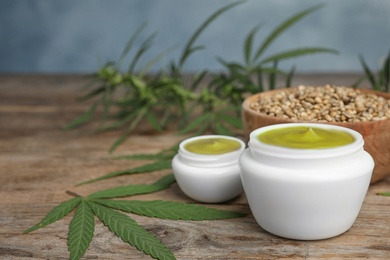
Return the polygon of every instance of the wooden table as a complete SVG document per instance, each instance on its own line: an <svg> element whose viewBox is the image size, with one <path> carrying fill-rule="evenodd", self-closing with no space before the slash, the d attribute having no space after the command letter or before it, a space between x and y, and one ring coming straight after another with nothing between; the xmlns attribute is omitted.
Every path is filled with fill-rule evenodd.
<svg viewBox="0 0 390 260"><path fill-rule="evenodd" d="M63 131L62 127L74 117L86 109L87 104L74 101L87 80L87 76L57 75L0 75L0 255L0 259L67 259L69 255L67 248L67 230L72 216L66 217L58 222L32 233L22 235L22 231L37 223L57 204L70 198L64 191L70 190L84 196L94 191L126 184L145 184L153 182L168 171L120 177L87 185L75 187L76 183L100 176L112 171L130 168L143 163L138 161L113 160L108 153L109 147L118 136L117 132L93 134L91 128ZM359 216L352 228L341 236L321 241L297 241L280 238L267 233L258 226L250 212L244 195L226 204L210 205L221 209L234 210L248 213L247 217L236 219L197 222L162 220L132 215L141 225L154 234L167 245L178 259L374 259L390 259L390 197L376 196L377 192L390 191L390 177L371 186ZM96 221L95 236L83 259L150 259L150 257L141 253L116 237L100 222ZM135 133L114 154L152 153L171 146L183 138L173 132L155 133L149 131ZM295 83L318 84L330 83L341 84L350 84L354 79L354 75L302 75L295 78ZM174 201L193 202L182 193L175 183L170 188L156 193L134 197L145 200L160 199Z"/></svg>

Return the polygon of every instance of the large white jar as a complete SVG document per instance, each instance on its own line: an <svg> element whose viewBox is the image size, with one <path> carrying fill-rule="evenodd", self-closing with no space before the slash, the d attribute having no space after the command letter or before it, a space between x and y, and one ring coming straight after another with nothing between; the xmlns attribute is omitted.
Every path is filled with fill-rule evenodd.
<svg viewBox="0 0 390 260"><path fill-rule="evenodd" d="M358 215L365 197L370 181L374 164L372 157L363 149L364 142L362 136L356 131L342 127L324 124L318 124L289 123L268 126L254 130L250 135L249 146L241 155L239 162L243 187L251 210L258 224L267 231L278 236L292 239L307 240L313 240L329 238L341 234L346 231L352 226ZM321 149L303 149L289 148L263 143L257 138L260 134L273 129L292 127L302 125L319 128L345 131L354 137L354 141L350 144L333 148Z"/></svg>

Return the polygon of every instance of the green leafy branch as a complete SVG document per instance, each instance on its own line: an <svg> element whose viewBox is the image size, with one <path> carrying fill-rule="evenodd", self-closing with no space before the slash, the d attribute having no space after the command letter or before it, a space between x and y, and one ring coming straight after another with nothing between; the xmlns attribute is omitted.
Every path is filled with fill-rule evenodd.
<svg viewBox="0 0 390 260"><path fill-rule="evenodd" d="M184 220L193 221L225 219L242 217L246 215L242 213L217 209L193 204L157 200L153 201L125 200L110 200L107 198L115 198L155 192L168 187L175 182L174 175L170 174L163 177L151 185L137 185L123 186L100 191L96 192L84 197L68 192L76 197L61 203L50 211L40 222L24 231L24 234L32 232L55 222L63 218L73 211L76 211L69 226L68 237L68 249L70 253L70 259L74 260L79 259L84 255L92 240L94 234L95 216L113 233L127 243L148 255L156 259L176 259L168 247L155 236L146 230L128 215L124 214L123 212L149 217L174 220Z"/></svg>
<svg viewBox="0 0 390 260"><path fill-rule="evenodd" d="M390 50L383 62L378 71L376 75L375 74L368 66L363 56L361 54L359 57L360 62L363 68L364 72L365 75L361 78L354 84L353 84L355 87L359 85L363 80L367 79L371 86L374 90L386 92L390 92Z"/></svg>
<svg viewBox="0 0 390 260"><path fill-rule="evenodd" d="M110 149L110 152L114 151L116 147L123 143L132 131L145 119L154 129L161 131L178 118L184 119L188 114L187 108L189 102L203 99L192 90L196 89L207 72L202 72L196 75L192 79L192 83L189 89L185 87L184 79L182 70L185 63L192 54L203 47L194 45L196 40L211 22L223 13L243 2L239 1L228 5L213 13L196 31L189 40L185 46L180 57L178 64L172 62L168 74L164 71L153 77L145 75L148 67L149 68L159 60L158 58L152 60L146 68L140 68L141 73L136 73L137 63L141 58L151 47L154 39L155 34L150 35L141 45L135 54L131 63L129 70L124 73L120 73L120 68L126 56L130 51L137 37L141 34L145 27L143 24L132 36L127 44L118 64L111 62L107 64L96 73L94 81L98 81L98 87L94 89L84 96L82 100L94 98L98 99L93 104L90 109L73 120L65 126L65 129L72 129L88 122L92 120L95 113L98 107L103 107L103 114L101 118L102 126L97 131L105 131L125 128L122 134L113 144ZM114 109L119 112L109 113ZM185 124L184 120L180 123ZM106 121L111 122L107 125ZM163 55L158 55L159 58Z"/></svg>
<svg viewBox="0 0 390 260"><path fill-rule="evenodd" d="M150 34L135 51L127 71L122 72L122 66L134 47L134 43L146 28L145 24L138 28L130 38L123 51L118 62L111 62L102 67L93 77L90 91L81 98L81 100L93 100L91 107L85 112L66 125L64 129L72 129L92 121L97 117L100 123L97 131L121 130L122 132L109 149L111 153L128 138L127 137L144 121L157 131L161 131L171 126L180 129L180 133L188 133L201 134L207 132L213 132L217 134L231 135L242 129L240 117L240 107L243 100L247 95L263 91L266 84L262 81L267 75L269 88L275 88L277 75L286 77L286 86L290 86L292 78L295 72L295 66L287 73L278 68L279 62L289 59L317 53L338 53L332 49L314 47L293 49L263 57L270 46L280 35L301 19L319 9L323 6L318 5L298 13L285 20L278 26L256 47L255 37L261 26L257 26L250 31L243 44L244 62L228 62L218 57L219 62L226 68L226 72L214 74L204 69L194 75L190 75L190 79L183 73L185 65L193 54L206 47L196 44L199 37L216 19L229 10L243 3L243 1L237 1L223 7L214 12L198 27L185 44L177 61L171 61L169 66L152 75L148 74L150 68L156 65L159 60L170 50L165 50L143 66L139 65L143 57L155 43L156 33Z"/></svg>
<svg viewBox="0 0 390 260"><path fill-rule="evenodd" d="M254 48L256 35L262 27L262 25L255 26L248 34L243 45L243 50L244 62L240 63L234 62L227 62L222 58L218 58L219 62L227 69L227 72L217 76L212 85L216 88L216 92L220 94L225 98L230 98L233 104L240 105L243 100L243 94L251 93L252 94L261 92L267 89L264 80L265 76L268 75L268 88L272 89L276 89L276 77L279 75L286 77L285 87L289 87L295 70L295 66L287 73L278 69L278 63L283 60L300 57L306 55L321 53L326 53L337 54L338 52L331 49L314 47L308 48L301 48L284 51L262 58L265 52L278 37L287 30L303 18L323 7L321 4L307 9L292 16L281 23L266 37L256 49ZM224 88L233 88L241 88L240 95L231 95L231 91L224 90Z"/></svg>

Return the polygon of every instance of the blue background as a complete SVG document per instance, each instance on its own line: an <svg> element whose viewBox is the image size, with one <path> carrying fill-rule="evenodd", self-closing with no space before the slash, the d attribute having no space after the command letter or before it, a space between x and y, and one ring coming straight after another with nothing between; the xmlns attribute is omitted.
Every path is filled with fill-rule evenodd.
<svg viewBox="0 0 390 260"><path fill-rule="evenodd" d="M155 43L140 62L141 66L164 50L174 47L152 70L158 70L167 66L172 59L176 59L187 40L203 21L219 8L234 1L209 0L59 0L1 0L0 5L0 73L26 72L39 73L84 73L93 72L108 61L114 61L118 59L126 43L134 31L147 21L147 26L137 41L135 48L152 33L158 32ZM267 55L292 48L315 46L331 48L340 51L340 55L322 54L308 56L281 63L281 68L288 68L293 64L297 65L298 72L339 72L362 71L358 56L362 53L372 69L376 69L390 50L390 0L336 0L324 1L302 0L252 0L235 7L222 15L208 27L196 43L207 47L192 56L185 67L188 72L206 68L215 71L222 68L215 58L219 56L229 61L243 61L243 44L245 37L252 28L260 23L264 24L257 36L257 43L281 22L296 13L323 2L324 7L306 17L283 34L267 51Z"/></svg>

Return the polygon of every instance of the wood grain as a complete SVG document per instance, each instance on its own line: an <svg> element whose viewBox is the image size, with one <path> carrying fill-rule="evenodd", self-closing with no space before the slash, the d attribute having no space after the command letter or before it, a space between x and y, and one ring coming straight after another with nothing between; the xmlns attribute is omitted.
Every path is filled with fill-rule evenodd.
<svg viewBox="0 0 390 260"><path fill-rule="evenodd" d="M121 170L139 165L144 162L120 160L112 160L107 151L119 133L92 134L92 128L83 128L72 131L63 131L62 126L85 109L87 104L75 102L80 89L87 81L87 76L57 75L46 76L40 75L0 75L0 82L0 213L0 259L67 259L69 255L67 249L67 229L72 216L66 217L58 222L32 233L23 235L22 231L35 224L59 203L70 198L64 191L68 190L84 195L106 188L133 183L151 183L170 171L121 177L83 186L75 187L76 183L94 178L115 170ZM178 259L390 259L390 198L376 195L377 192L390 191L390 177L370 187L359 217L351 229L338 237L320 241L302 241L288 240L271 235L260 228L251 215L244 194L226 204L210 205L218 208L245 212L249 215L243 218L218 221L175 221L155 219L131 215L135 219L143 226L162 240L173 252ZM95 236L83 259L151 259L111 234L105 226L96 220ZM157 152L180 141L182 137L173 132L156 133L152 131L136 132L114 155ZM193 202L182 193L175 183L170 189L134 198L146 200L161 199L175 201ZM306 76L309 81L332 79L331 74L315 78L303 75L295 80L304 82ZM333 78L346 81L341 74Z"/></svg>

